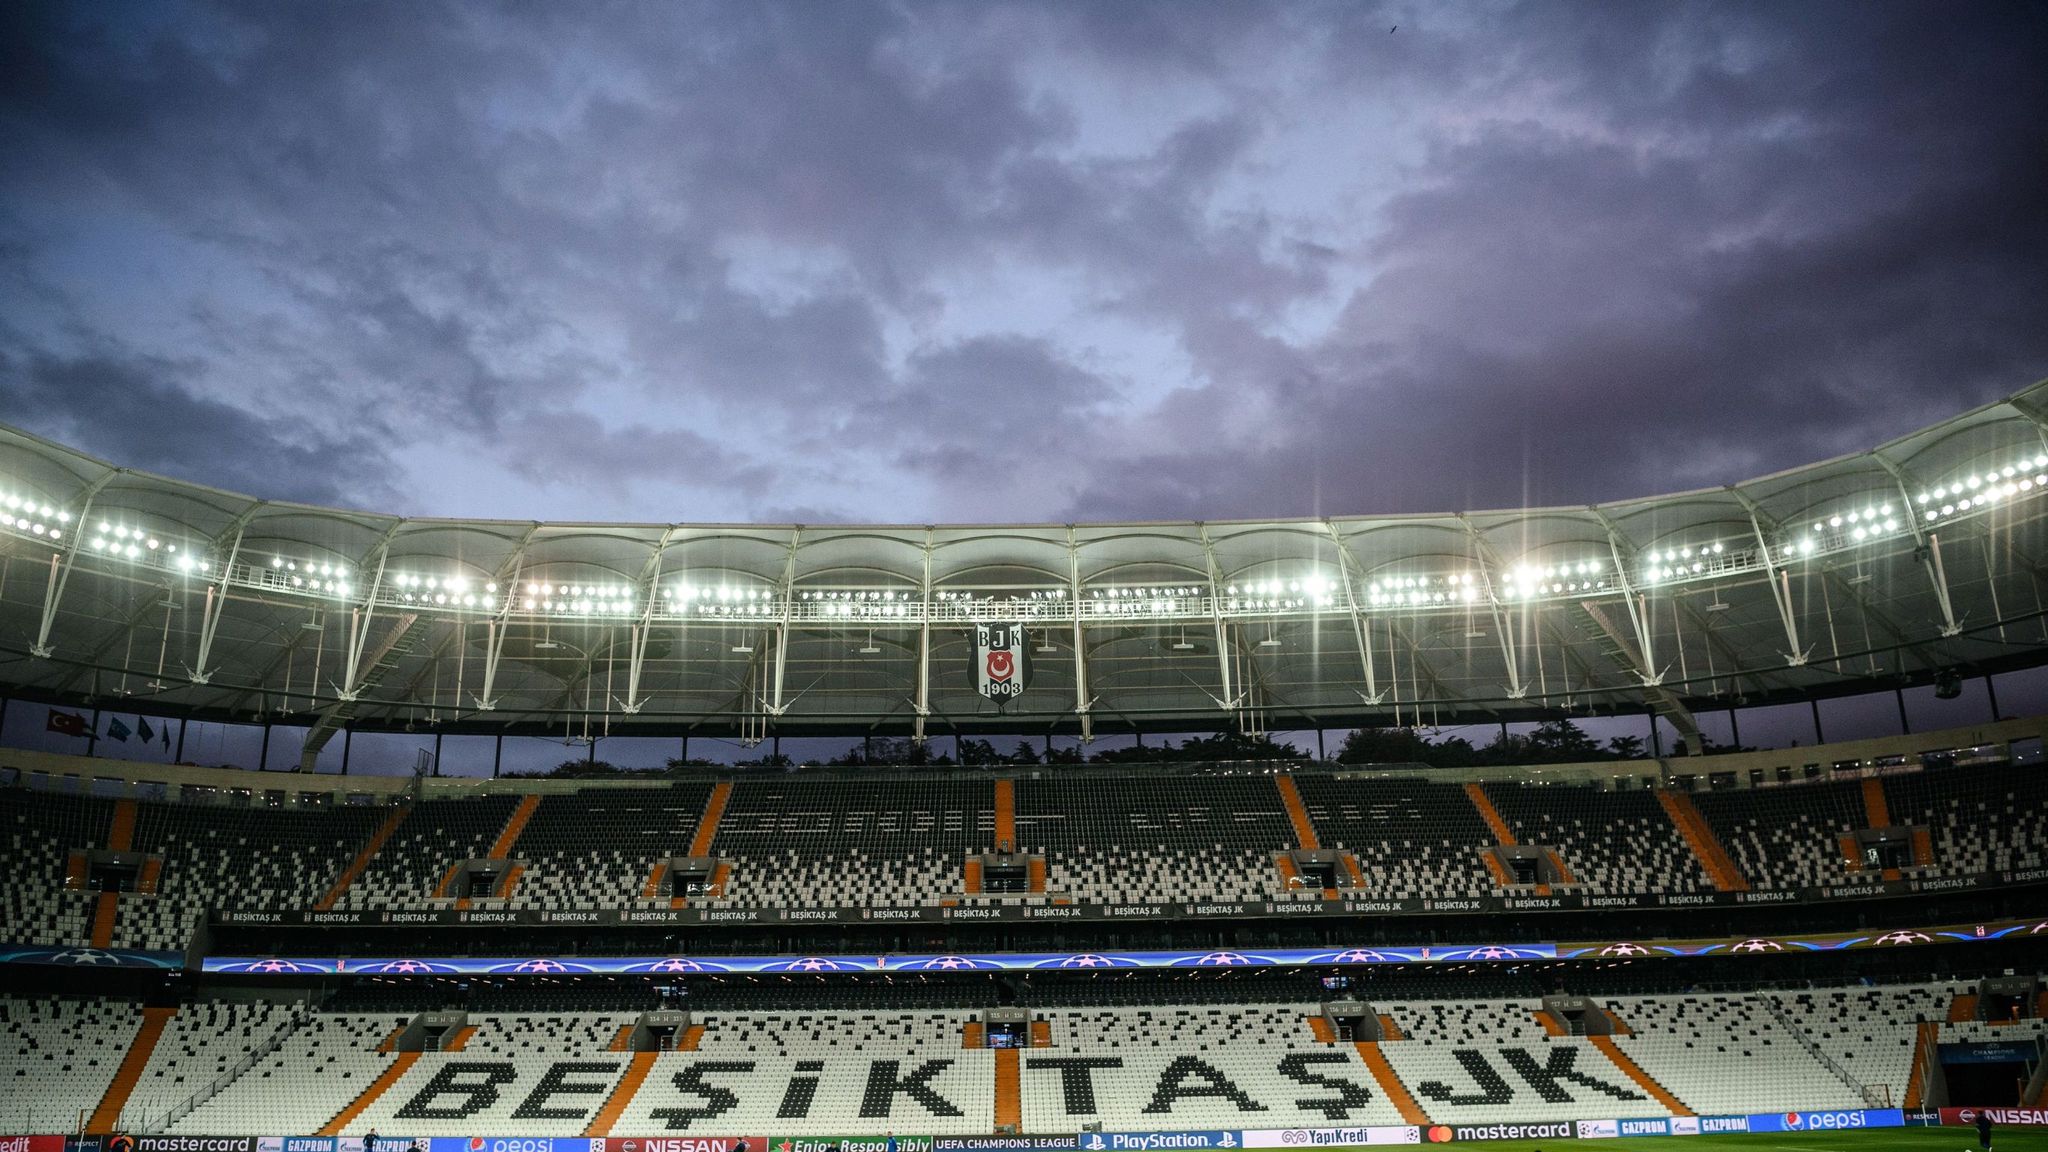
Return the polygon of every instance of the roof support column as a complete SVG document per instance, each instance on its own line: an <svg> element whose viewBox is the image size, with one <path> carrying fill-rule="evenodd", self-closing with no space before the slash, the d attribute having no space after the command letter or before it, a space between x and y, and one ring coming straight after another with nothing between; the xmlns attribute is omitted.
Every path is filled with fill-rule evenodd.
<svg viewBox="0 0 2048 1152"><path fill-rule="evenodd" d="M794 601L793 582L796 558L801 532L800 528L792 530L781 587L782 607L777 627L770 700L766 709L772 717L783 715L786 706L783 700L788 636Z"/></svg>
<svg viewBox="0 0 2048 1152"><path fill-rule="evenodd" d="M1356 595L1358 581L1363 581L1364 574L1339 534L1334 522L1325 521L1325 525L1336 547L1340 564L1340 577L1345 593L1347 610L1353 626L1355 640L1367 689L1359 695L1364 703L1375 707L1381 703L1384 695L1379 688L1371 648L1370 631L1367 620L1359 607Z"/></svg>
<svg viewBox="0 0 2048 1152"><path fill-rule="evenodd" d="M350 635L343 684L339 686L337 694L340 700L351 702L355 700L359 691L358 674L360 659L365 645L377 598L380 592L388 555L388 548L380 548L375 573L361 607L351 609Z"/></svg>
<svg viewBox="0 0 2048 1152"><path fill-rule="evenodd" d="M1088 688L1084 633L1082 622L1084 607L1078 561L1078 547L1072 528L1069 526L1070 582L1070 598L1074 614L1073 623L1073 639L1075 674L1075 710L1080 722L1082 744L1093 743L1091 704Z"/></svg>
<svg viewBox="0 0 2048 1152"><path fill-rule="evenodd" d="M1205 555L1209 578L1210 592L1209 599L1216 640L1221 690L1221 696L1215 698L1220 708L1226 712L1234 710L1241 701L1243 696L1233 693L1230 659L1230 648L1226 626L1221 614L1222 594L1220 574L1206 524L1200 527L1201 541Z"/></svg>
<svg viewBox="0 0 2048 1152"><path fill-rule="evenodd" d="M232 567L238 560L243 530L237 527L233 541L221 566L217 580L210 582L207 588L207 599L203 608L197 656L197 668L187 667L189 679L195 684L204 685L210 681L213 670L208 667L212 645L226 602L226 589Z"/></svg>
<svg viewBox="0 0 2048 1152"><path fill-rule="evenodd" d="M1899 491L1904 517L1918 544L1916 555L1927 572L1943 619L1942 637L1954 637L1961 631L1956 619L1940 558L1938 539L1924 530L1917 513L1918 506L1911 495L1907 476L1899 466L1877 452L1871 455L1892 478ZM2014 407L2041 428L2040 419L2028 408L2022 407L2014 400Z"/></svg>
<svg viewBox="0 0 2048 1152"><path fill-rule="evenodd" d="M1771 593L1785 632L1788 650L1783 654L1789 666L1797 667L1805 665L1811 649L1800 646L1796 623L1796 616L1789 586L1789 571L1781 568L1777 565L1770 545L1764 534L1754 504L1738 494L1750 508L1749 517L1766 573L1766 584Z"/></svg>
<svg viewBox="0 0 2048 1152"><path fill-rule="evenodd" d="M96 485L82 503L80 511L70 531L70 538L60 550L53 553L37 637L29 649L33 657L47 659L54 653L49 641L57 609L64 593L97 489Z"/></svg>
<svg viewBox="0 0 2048 1152"><path fill-rule="evenodd" d="M929 715L931 626L930 621L932 536L931 529L927 526L921 569L919 610L919 661L916 699L914 703L913 740L922 746L927 740L927 722Z"/></svg>

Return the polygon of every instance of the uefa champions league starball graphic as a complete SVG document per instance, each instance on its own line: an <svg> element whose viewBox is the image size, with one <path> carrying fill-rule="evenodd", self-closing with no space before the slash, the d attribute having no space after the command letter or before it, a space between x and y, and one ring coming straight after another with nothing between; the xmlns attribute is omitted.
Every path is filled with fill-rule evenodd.
<svg viewBox="0 0 2048 1152"><path fill-rule="evenodd" d="M1875 939L1874 944L1878 946L1890 946L1905 945L1929 942L1931 938L1927 933L1911 930L1896 930L1883 934Z"/></svg>
<svg viewBox="0 0 2048 1152"><path fill-rule="evenodd" d="M1758 938L1751 938L1740 942L1732 946L1731 951L1737 953L1757 953L1783 951L1783 945L1773 940Z"/></svg>
<svg viewBox="0 0 2048 1152"><path fill-rule="evenodd" d="M1625 957L1648 956L1652 954L1650 949L1638 944L1630 942L1619 942L1604 946L1596 951L1595 955L1605 957Z"/></svg>

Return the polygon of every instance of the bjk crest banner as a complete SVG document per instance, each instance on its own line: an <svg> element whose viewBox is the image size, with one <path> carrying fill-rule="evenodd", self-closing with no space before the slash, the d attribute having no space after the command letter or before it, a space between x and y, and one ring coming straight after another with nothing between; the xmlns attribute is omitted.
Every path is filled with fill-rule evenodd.
<svg viewBox="0 0 2048 1152"><path fill-rule="evenodd" d="M1029 653L1023 626L1017 623L978 623L975 628L971 673L977 692L983 697L1000 703L1020 697L1029 683Z"/></svg>

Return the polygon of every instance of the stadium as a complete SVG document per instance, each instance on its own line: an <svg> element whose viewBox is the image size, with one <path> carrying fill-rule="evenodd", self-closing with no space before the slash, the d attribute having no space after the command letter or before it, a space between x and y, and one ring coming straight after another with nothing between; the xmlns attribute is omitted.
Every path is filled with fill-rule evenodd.
<svg viewBox="0 0 2048 1152"><path fill-rule="evenodd" d="M424 521L278 503L133 472L17 431L5 433L6 830L6 1130L167 1148L503 1147L732 1148L1196 1148L1793 1132L2042 1115L2048 888L2047 716L2012 711L2048 653L2036 577L2048 527L2047 384L1869 451L1725 488L1588 508L1299 522L838 528ZM1308 757L1269 732L1479 723L1522 729L1572 718L1638 726L1634 757L1456 766ZM773 750L784 735L900 741L917 755L835 765L691 760L690 736ZM1874 698L1897 712L1897 734L1827 742L1822 718ZM1793 713L1816 731L1785 749L1737 750L1743 719ZM549 743L563 764L541 773L502 770L521 740ZM1146 733L1197 733L1175 759L1140 757ZM208 726L250 761L204 762ZM1021 755L977 761L967 749L1016 740ZM1123 756L1062 755L1122 735Z"/></svg>
<svg viewBox="0 0 2048 1152"><path fill-rule="evenodd" d="M1941 0L784 0L27 3L0 7L0 1152L1253 1152L1470 1143L1503 1152L2048 1152L2048 4Z"/></svg>

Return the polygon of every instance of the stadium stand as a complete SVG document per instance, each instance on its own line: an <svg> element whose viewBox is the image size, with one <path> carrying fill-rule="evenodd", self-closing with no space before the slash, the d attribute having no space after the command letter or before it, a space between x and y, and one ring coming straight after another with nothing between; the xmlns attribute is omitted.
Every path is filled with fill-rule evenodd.
<svg viewBox="0 0 2048 1152"><path fill-rule="evenodd" d="M1172 1007L1056 1010L1043 1013L1056 1049L1027 1051L1023 1057L1023 1119L1026 1131L1064 1131L1098 1121L1107 1129L1289 1127L1404 1123L1398 1108L1377 1087L1353 1044L1320 1042L1313 1036L1302 1004L1251 1004L1209 1008Z"/></svg>
<svg viewBox="0 0 2048 1152"><path fill-rule="evenodd" d="M13 1133L73 1131L99 1105L142 1024L142 1010L132 1002L108 999L28 999L9 996L0 999L0 1129Z"/></svg>
<svg viewBox="0 0 2048 1152"><path fill-rule="evenodd" d="M232 1074L249 1055L311 1018L311 1009L302 1001L203 1001L184 1005L168 1023L121 1112L123 1130L148 1131L177 1108L210 1088L219 1078Z"/></svg>
<svg viewBox="0 0 2048 1152"><path fill-rule="evenodd" d="M1787 1019L1858 1084L1876 1091L1878 1099L1890 1107L1904 1103L1912 1077L1918 1021L1942 1019L1953 992L1948 986L1911 985L1902 986L1767 993Z"/></svg>
<svg viewBox="0 0 2048 1152"><path fill-rule="evenodd" d="M1046 891L1081 901L1144 903L1210 900L1225 902L1289 896L1274 863L1275 853L1297 847L1288 815L1270 777L1257 776L1190 779L1116 779L1022 780L1017 783L1017 831L1021 848L1046 854Z"/></svg>
<svg viewBox="0 0 2048 1152"><path fill-rule="evenodd" d="M1704 994L1610 999L1607 1010L1625 1020L1633 1034L1615 1037L1613 1042L1649 1075L1700 1114L1865 1107L1863 1095L1841 1074L1825 1065L1762 997Z"/></svg>
<svg viewBox="0 0 2048 1152"><path fill-rule="evenodd" d="M783 908L823 904L902 907L928 905L961 894L965 863L969 854L994 849L994 796L992 783L978 780L936 779L926 782L741 781L733 787L712 846L717 856L733 865L723 897L734 903Z"/></svg>
<svg viewBox="0 0 2048 1152"><path fill-rule="evenodd" d="M687 782L660 789L591 788L544 796L517 841L515 854L525 866L511 902L512 907L576 907L621 908L637 903L658 860L687 855L711 789L709 782Z"/></svg>
<svg viewBox="0 0 2048 1152"><path fill-rule="evenodd" d="M520 796L493 794L457 800L433 800L417 803L398 831L336 903L339 909L420 904L447 894L443 886L453 868L466 860L485 857L520 803Z"/></svg>
<svg viewBox="0 0 2048 1152"><path fill-rule="evenodd" d="M163 862L154 893L124 898L112 942L115 947L184 950L196 923L210 909L310 908L331 886L385 814L383 809L366 807L312 808L231 808L214 804L139 804L133 843L138 852L161 854Z"/></svg>
<svg viewBox="0 0 2048 1152"><path fill-rule="evenodd" d="M1692 796L1693 803L1747 879L1758 889L1807 888L1879 879L1877 873L1847 870L1840 837L1865 825L1858 781L1815 781L1774 788L1702 793Z"/></svg>
<svg viewBox="0 0 2048 1152"><path fill-rule="evenodd" d="M0 829L4 829L6 851L0 853L0 919L11 942L35 945L87 944L94 911L94 896L84 890L84 875L76 876L77 888L67 886L67 871L72 850L103 847L113 808L112 801L10 788L0 790Z"/></svg>
<svg viewBox="0 0 2048 1152"><path fill-rule="evenodd" d="M316 1014L275 1049L216 1094L171 1124L168 1131L189 1134L250 1134L274 1132L315 1133L364 1092L397 1057L378 1048L406 1022L403 1014Z"/></svg>
<svg viewBox="0 0 2048 1152"><path fill-rule="evenodd" d="M1485 896L1494 886L1479 854L1494 844L1494 838L1459 786L1414 779L1348 779L1319 774L1296 775L1295 782L1323 846L1356 853L1370 894L1391 898L1418 898L1426 896Z"/></svg>
<svg viewBox="0 0 2048 1152"><path fill-rule="evenodd" d="M568 1013L553 1015L511 1015L471 1018L476 1032L462 1040L460 1050L422 1053L413 1065L343 1126L343 1134L402 1130L423 1135L465 1135L481 1129L564 1136L580 1135L629 1059L627 1054L608 1051L612 1039L635 1018L630 1014ZM555 1092L537 1101L534 1092L557 1066Z"/></svg>
<svg viewBox="0 0 2048 1152"><path fill-rule="evenodd" d="M1555 849L1572 880L1589 892L1688 893L1713 889L1706 873L1651 792L1646 790L1608 791L1589 787L1488 783L1484 790L1512 829L1518 842Z"/></svg>
<svg viewBox="0 0 2048 1152"><path fill-rule="evenodd" d="M788 1132L814 1134L882 1129L950 1134L987 1133L1000 1122L1053 1133L1095 1123L1124 1130L1491 1122L1898 1106L1912 1089L1919 1022L1944 1020L1974 985L1929 983L1604 997L1615 1036L1569 1036L1505 975L1494 995L1442 971L1403 974L1443 998L1374 999L1393 1032L1374 1046L1337 1041L1322 1022L1312 982L1296 981L1293 997L1271 998L1278 982L1161 977L1139 980L1048 979L1030 988L1031 1046L1015 1052L980 1048L980 1010L957 1002L988 999L994 983L917 984L712 981L692 1001L692 1025L662 1053L625 1051L650 989L604 983L480 984L441 1051L391 1052L416 1009L449 1007L414 983L360 985L316 1011L300 1001L193 1001L171 1017L120 1113L128 1129L217 1134L400 1131L422 1135ZM142 1010L130 1001L0 998L6 1040L0 1050L0 1123L15 1131L64 1131L100 1105L141 1028ZM1943 1041L2032 1039L2042 1020L1941 1023Z"/></svg>
<svg viewBox="0 0 2048 1152"><path fill-rule="evenodd" d="M1499 1002L1394 1002L1377 1005L1397 1023L1405 1039L1382 1043L1379 1048L1421 1108L1435 1121L1457 1123L1571 1119L1624 1112L1639 1117L1671 1114L1585 1038L1553 1036L1535 1019L1540 1000Z"/></svg>
<svg viewBox="0 0 2048 1152"><path fill-rule="evenodd" d="M1941 874L1968 874L2042 865L2048 858L2048 779L2037 770L2010 767L1958 767L1882 777L1883 791L1895 826L1925 826L1930 834L1934 869Z"/></svg>

